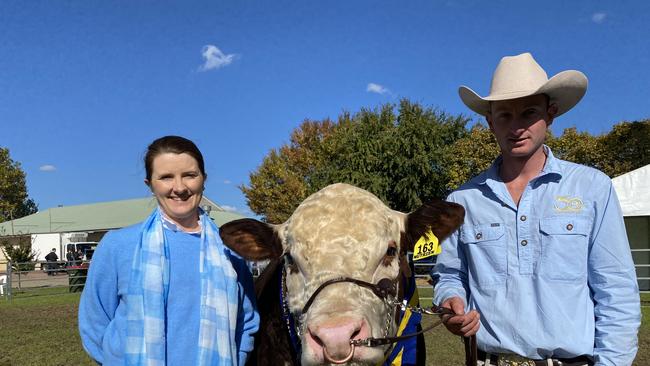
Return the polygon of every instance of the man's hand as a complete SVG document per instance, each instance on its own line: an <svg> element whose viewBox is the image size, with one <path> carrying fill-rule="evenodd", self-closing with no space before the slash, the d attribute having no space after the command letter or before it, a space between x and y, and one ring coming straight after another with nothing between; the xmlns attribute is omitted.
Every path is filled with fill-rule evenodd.
<svg viewBox="0 0 650 366"><path fill-rule="evenodd" d="M463 300L459 297L453 297L444 301L440 306L452 309L457 315L443 315L442 318L443 323L450 332L454 334L466 337L476 334L480 326L479 319L480 319L480 315L475 309L466 314L464 310L465 305Z"/></svg>

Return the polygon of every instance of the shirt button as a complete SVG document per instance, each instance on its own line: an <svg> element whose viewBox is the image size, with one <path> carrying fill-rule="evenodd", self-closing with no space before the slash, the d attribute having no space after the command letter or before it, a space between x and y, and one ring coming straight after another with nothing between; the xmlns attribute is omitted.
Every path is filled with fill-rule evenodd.
<svg viewBox="0 0 650 366"><path fill-rule="evenodd" d="M527 217L524 215L523 214L520 218L521 221L526 221Z"/></svg>
<svg viewBox="0 0 650 366"><path fill-rule="evenodd" d="M477 240L478 240L482 238L482 233L478 232L480 233L475 234L477 235L475 236Z"/></svg>
<svg viewBox="0 0 650 366"><path fill-rule="evenodd" d="M522 246L526 246L527 244L527 240L522 240L521 243Z"/></svg>
<svg viewBox="0 0 650 366"><path fill-rule="evenodd" d="M566 228L569 232L570 231L573 229L573 225L571 224L567 224Z"/></svg>

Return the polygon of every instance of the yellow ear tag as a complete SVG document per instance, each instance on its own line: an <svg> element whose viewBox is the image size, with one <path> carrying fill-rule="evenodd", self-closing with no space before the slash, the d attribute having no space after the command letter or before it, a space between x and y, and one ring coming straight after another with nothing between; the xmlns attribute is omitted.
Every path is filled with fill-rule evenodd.
<svg viewBox="0 0 650 366"><path fill-rule="evenodd" d="M438 239L432 232L430 228L416 243L414 247L413 256L413 260L415 261L430 257L436 255L440 254L442 249Z"/></svg>

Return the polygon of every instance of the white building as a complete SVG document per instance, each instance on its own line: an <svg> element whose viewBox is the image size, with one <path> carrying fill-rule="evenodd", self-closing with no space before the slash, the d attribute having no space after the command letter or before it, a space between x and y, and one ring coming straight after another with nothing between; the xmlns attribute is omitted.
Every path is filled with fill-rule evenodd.
<svg viewBox="0 0 650 366"><path fill-rule="evenodd" d="M157 204L154 197L89 204L51 208L22 218L0 223L0 244L7 243L11 245L17 245L21 243L30 243L33 250L38 253L37 260L44 260L45 256L55 247L60 260L65 260L65 245L70 242L81 241L99 241L107 231L121 228L141 222L149 216ZM229 221L245 217L238 214L226 211L208 198L204 196L201 202L201 207L206 210L219 227ZM6 259L0 250L0 272L6 271Z"/></svg>

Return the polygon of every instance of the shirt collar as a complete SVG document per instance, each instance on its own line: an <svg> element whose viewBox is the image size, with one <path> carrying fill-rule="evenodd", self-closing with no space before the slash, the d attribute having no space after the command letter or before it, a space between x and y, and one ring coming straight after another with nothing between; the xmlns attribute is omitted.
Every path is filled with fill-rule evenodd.
<svg viewBox="0 0 650 366"><path fill-rule="evenodd" d="M539 175L535 179L551 174L556 174L562 176L560 168L559 160L555 158L551 150L547 145L543 145L543 148L546 155L546 160L544 166ZM491 166L480 176L478 183L481 184L485 184L489 180L498 181L502 181L499 175L499 168L502 163L503 159L500 154L495 160Z"/></svg>
<svg viewBox="0 0 650 366"><path fill-rule="evenodd" d="M551 150L547 145L543 145L544 150L547 156L545 164L541 172L540 171L540 176L548 174L557 174L561 176L561 170L559 162L559 159L555 158Z"/></svg>
<svg viewBox="0 0 650 366"><path fill-rule="evenodd" d="M188 234L197 235L201 234L202 228L200 218L198 221L199 228L197 230L193 231L186 231L181 228L174 222L170 219L169 219L163 212L161 216L162 218L162 223L164 228L174 232L183 232Z"/></svg>

